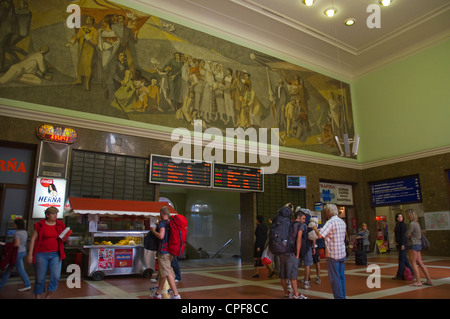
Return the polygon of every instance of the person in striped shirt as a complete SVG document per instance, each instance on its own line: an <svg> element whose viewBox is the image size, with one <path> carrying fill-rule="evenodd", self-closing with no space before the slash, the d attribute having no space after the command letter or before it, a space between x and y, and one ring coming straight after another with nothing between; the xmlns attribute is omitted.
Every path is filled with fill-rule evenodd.
<svg viewBox="0 0 450 319"><path fill-rule="evenodd" d="M326 204L323 210L325 213L328 220L320 230L315 225L313 229L319 238L325 238L327 263L328 272L333 293L335 299L346 299L346 293L345 268L346 248L345 244L346 228L346 224L342 219L338 217L338 210L335 204Z"/></svg>

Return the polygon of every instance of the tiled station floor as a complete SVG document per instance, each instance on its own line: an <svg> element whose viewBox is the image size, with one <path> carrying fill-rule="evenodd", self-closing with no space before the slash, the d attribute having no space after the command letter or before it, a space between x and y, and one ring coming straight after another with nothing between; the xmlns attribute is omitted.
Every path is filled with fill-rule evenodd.
<svg viewBox="0 0 450 319"><path fill-rule="evenodd" d="M176 284L183 299L250 299L255 300L284 299L282 288L279 278L275 275L270 279L265 268L260 269L260 278L252 278L254 270L253 264L241 264L238 259L205 259L201 260L181 260L182 280ZM375 264L380 267L381 273L380 288L368 288L367 279L373 272L367 272L367 266L356 266L352 255L347 260L345 265L347 298L353 299L450 299L450 257L422 256L431 276L434 286L411 287L411 282L400 280L391 280L396 273L398 260L396 251L388 254L368 254L368 264ZM137 275L117 276L110 276L101 281L94 281L87 278L82 279L80 288L69 288L67 284L67 274L63 274L57 292L53 295L53 299L149 299L150 291L156 284L149 279ZM312 281L310 289L304 289L303 285L299 282L300 292L312 299L332 299L333 297L327 273L326 262L321 260L321 284L315 284L316 271L313 265L311 272ZM0 292L0 299L33 299L34 296L30 290L25 292L17 292L23 285L19 276L12 276L5 287ZM303 278L305 270L302 266L299 270L299 279ZM30 281L34 283L34 277L30 273ZM426 280L423 275L422 281Z"/></svg>

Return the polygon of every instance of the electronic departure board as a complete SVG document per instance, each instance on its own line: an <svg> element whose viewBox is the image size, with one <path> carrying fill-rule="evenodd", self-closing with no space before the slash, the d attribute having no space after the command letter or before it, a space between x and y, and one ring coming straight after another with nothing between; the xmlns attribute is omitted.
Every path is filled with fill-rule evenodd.
<svg viewBox="0 0 450 319"><path fill-rule="evenodd" d="M244 191L254 191L263 192L264 188L263 175L261 168L248 167L214 163L213 178L213 187L218 188L222 188L239 190Z"/></svg>
<svg viewBox="0 0 450 319"><path fill-rule="evenodd" d="M372 199L372 206L384 206L416 202L420 202L422 199L419 176L413 176L409 177L406 177L371 183L370 184Z"/></svg>
<svg viewBox="0 0 450 319"><path fill-rule="evenodd" d="M174 162L171 157L156 155L152 155L150 162L150 182L156 183L167 184L191 186L207 187L211 187L211 162L192 162L188 159L186 162L182 161L179 164Z"/></svg>

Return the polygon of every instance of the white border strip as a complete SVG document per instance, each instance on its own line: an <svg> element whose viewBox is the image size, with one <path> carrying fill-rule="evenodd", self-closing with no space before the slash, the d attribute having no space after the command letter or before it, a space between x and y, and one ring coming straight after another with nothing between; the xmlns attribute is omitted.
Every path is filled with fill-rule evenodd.
<svg viewBox="0 0 450 319"><path fill-rule="evenodd" d="M157 131L153 129L140 127L135 127L131 125L103 122L84 118L44 112L0 104L0 116L4 116L29 120L43 122L48 122L50 118L52 122L60 125L71 126L99 131L108 132L126 135L166 141L171 141L171 133L167 132ZM450 153L450 146L446 146L417 152L375 161L364 163L359 163L354 160L350 160L346 158L338 158L334 159L283 150L279 150L279 157L284 159L307 162L338 167L362 170L372 168L389 165L422 158ZM249 153L256 146L247 146Z"/></svg>

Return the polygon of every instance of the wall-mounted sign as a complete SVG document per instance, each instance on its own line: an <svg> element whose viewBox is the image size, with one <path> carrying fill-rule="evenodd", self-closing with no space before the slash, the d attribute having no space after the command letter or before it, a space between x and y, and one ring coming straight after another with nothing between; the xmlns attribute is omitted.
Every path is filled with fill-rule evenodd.
<svg viewBox="0 0 450 319"><path fill-rule="evenodd" d="M373 206L388 206L407 203L418 202L422 201L420 181L418 176L411 176L409 177L392 179L384 181L370 183L370 187Z"/></svg>
<svg viewBox="0 0 450 319"><path fill-rule="evenodd" d="M450 230L450 211L441 211L437 212L425 212L424 214L425 224L425 228L428 230Z"/></svg>
<svg viewBox="0 0 450 319"><path fill-rule="evenodd" d="M224 188L232 190L251 191L264 192L264 185L262 169L261 168L240 166L214 163L213 177L214 181L213 187L218 188Z"/></svg>
<svg viewBox="0 0 450 319"><path fill-rule="evenodd" d="M286 175L287 188L302 189L306 189L306 176L292 176L288 175L287 177Z"/></svg>
<svg viewBox="0 0 450 319"><path fill-rule="evenodd" d="M38 137L42 140L71 144L76 142L78 138L78 134L76 130L68 127L54 125L52 124L43 124L37 128L36 133Z"/></svg>
<svg viewBox="0 0 450 319"><path fill-rule="evenodd" d="M320 182L320 196L321 200L324 204L329 203L340 205L353 205L352 185L342 184L326 183Z"/></svg>
<svg viewBox="0 0 450 319"><path fill-rule="evenodd" d="M32 171L31 166L33 150L4 147L0 147L0 183L21 184L28 184L29 180L29 175Z"/></svg>
<svg viewBox="0 0 450 319"><path fill-rule="evenodd" d="M154 183L178 185L205 187L211 187L211 163L207 162L192 162L189 160L185 162L183 160L179 163L174 162L171 157L156 155L151 155L150 166L150 182Z"/></svg>
<svg viewBox="0 0 450 319"><path fill-rule="evenodd" d="M55 143L43 141L41 143L38 170L38 176L45 176L53 178L65 178L67 169L68 159L69 150L70 146L66 144Z"/></svg>
<svg viewBox="0 0 450 319"><path fill-rule="evenodd" d="M62 218L65 204L66 183L65 179L50 178L42 177L38 177L36 180L36 184L32 218L45 218L45 210L51 206L56 207L59 211L58 218Z"/></svg>

